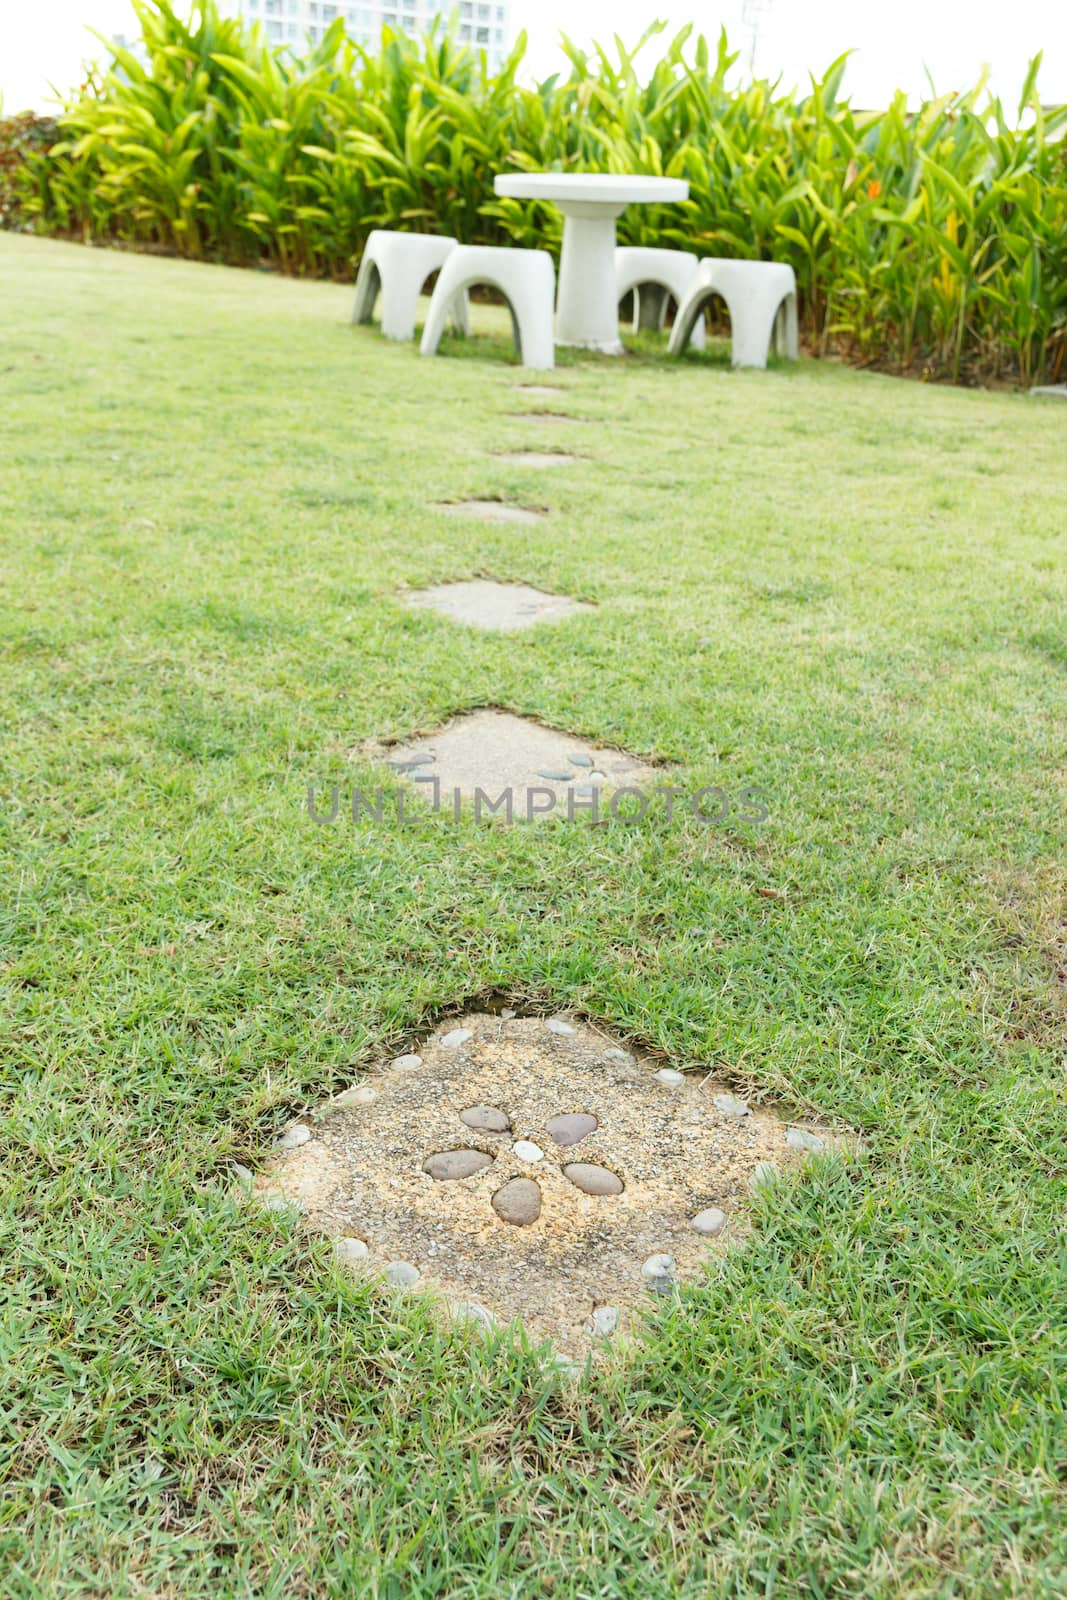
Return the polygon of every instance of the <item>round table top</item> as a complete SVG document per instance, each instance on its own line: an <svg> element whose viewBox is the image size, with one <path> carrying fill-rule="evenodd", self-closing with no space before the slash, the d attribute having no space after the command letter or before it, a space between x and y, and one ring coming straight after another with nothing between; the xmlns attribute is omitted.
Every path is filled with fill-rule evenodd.
<svg viewBox="0 0 1067 1600"><path fill-rule="evenodd" d="M680 202L689 197L688 181L640 174L547 173L510 173L496 176L494 187L498 196L520 199L611 204Z"/></svg>

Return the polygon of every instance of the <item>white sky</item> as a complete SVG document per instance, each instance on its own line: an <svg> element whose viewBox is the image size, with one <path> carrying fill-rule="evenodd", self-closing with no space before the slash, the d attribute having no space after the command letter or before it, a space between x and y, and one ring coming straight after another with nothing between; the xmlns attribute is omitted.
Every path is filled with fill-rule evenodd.
<svg viewBox="0 0 1067 1600"><path fill-rule="evenodd" d="M939 92L972 83L987 62L992 68L994 86L1013 107L1030 56L1044 49L1041 90L1045 103L1067 101L1067 4L1062 0L893 0L879 5L853 0L756 0L762 14L756 67L764 75L782 74L789 86L806 81L807 70L822 70L841 50L855 48L845 85L859 107L879 107L898 86L915 98L925 92L927 67ZM66 91L79 81L81 61L102 51L85 30L89 25L106 34L135 31L128 0L0 0L0 91L7 114L29 107L49 109L51 83ZM743 0L657 0L511 0L513 32L525 25L530 35L529 69L540 78L561 63L555 41L561 27L582 44L594 37L609 46L615 31L631 46L652 16L665 17L674 27L692 19L712 37L725 22L733 48L749 48L742 22Z"/></svg>

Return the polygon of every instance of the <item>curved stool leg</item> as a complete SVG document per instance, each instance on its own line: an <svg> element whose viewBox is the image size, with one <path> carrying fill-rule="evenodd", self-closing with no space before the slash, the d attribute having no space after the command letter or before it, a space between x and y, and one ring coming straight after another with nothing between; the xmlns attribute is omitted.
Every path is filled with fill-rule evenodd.
<svg viewBox="0 0 1067 1600"><path fill-rule="evenodd" d="M553 310L554 290L553 274L550 264L545 262L546 272L539 281L518 283L509 297L521 360L524 366L541 370L553 370L554 364Z"/></svg>
<svg viewBox="0 0 1067 1600"><path fill-rule="evenodd" d="M427 274L421 262L417 263L395 260L390 263L388 275L383 282L381 328L383 336L394 340L409 341L414 337L416 315L419 297Z"/></svg>
<svg viewBox="0 0 1067 1600"><path fill-rule="evenodd" d="M374 306L381 287L381 279L378 266L372 255L365 251L360 263L356 281L354 305L351 320L353 324L366 324L372 320Z"/></svg>
<svg viewBox="0 0 1067 1600"><path fill-rule="evenodd" d="M420 345L420 353L425 356L435 355L447 322L457 299L461 295L466 299L466 285L460 282L460 273L453 268L447 259L440 269L430 302Z"/></svg>
<svg viewBox="0 0 1067 1600"><path fill-rule="evenodd" d="M775 323L775 351L778 356L794 361L798 359L799 353L798 319L797 298L795 292L785 296L778 310Z"/></svg>
<svg viewBox="0 0 1067 1600"><path fill-rule="evenodd" d="M679 305L669 342L668 351L669 355L680 355L685 349L694 335L694 331L715 291L699 284ZM701 336L703 329L701 322Z"/></svg>
<svg viewBox="0 0 1067 1600"><path fill-rule="evenodd" d="M467 290L463 289L455 297L452 303L450 314L453 326L456 332L465 337L470 337L471 329L469 295Z"/></svg>

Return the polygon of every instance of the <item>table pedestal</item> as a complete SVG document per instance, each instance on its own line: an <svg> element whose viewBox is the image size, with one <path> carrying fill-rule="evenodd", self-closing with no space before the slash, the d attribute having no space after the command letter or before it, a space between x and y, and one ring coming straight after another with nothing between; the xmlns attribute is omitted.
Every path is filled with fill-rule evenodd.
<svg viewBox="0 0 1067 1600"><path fill-rule="evenodd" d="M625 210L625 204L591 203L557 201L565 217L556 306L556 343L578 346L616 355L624 352L618 329L618 312L615 289L616 218Z"/></svg>

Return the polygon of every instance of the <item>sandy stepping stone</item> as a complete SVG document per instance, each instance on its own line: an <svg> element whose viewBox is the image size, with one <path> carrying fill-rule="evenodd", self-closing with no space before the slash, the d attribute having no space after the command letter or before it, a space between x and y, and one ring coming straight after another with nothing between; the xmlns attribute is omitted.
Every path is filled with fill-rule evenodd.
<svg viewBox="0 0 1067 1600"><path fill-rule="evenodd" d="M326 1234L349 1269L429 1292L446 1308L474 1304L499 1325L520 1319L534 1335L551 1337L562 1353L581 1359L631 1317L654 1296L699 1279L703 1264L743 1236L769 1168L783 1177L820 1158L786 1135L801 1126L761 1105L743 1119L724 1113L714 1102L729 1086L695 1071L669 1096L654 1081L663 1060L636 1049L605 1056L605 1032L579 1021L564 1050L539 1015L514 1017L502 1029L499 1015L476 1011L460 1019L470 1039L458 1052L437 1029L409 1047L424 1060L417 1074L391 1073L386 1054L365 1077L378 1091L374 1101L356 1103L347 1092L307 1117L311 1139L273 1154L251 1188L261 1204L288 1207L297 1227ZM828 1128L813 1122L805 1130L827 1147L836 1142Z"/></svg>
<svg viewBox="0 0 1067 1600"><path fill-rule="evenodd" d="M524 583L502 583L495 580L479 579L445 583L405 593L403 602L412 609L433 611L453 621L489 631L516 631L596 609L588 603L545 592Z"/></svg>
<svg viewBox="0 0 1067 1600"><path fill-rule="evenodd" d="M516 389L522 394L543 397L563 396L566 392L561 386L530 383L515 385Z"/></svg>
<svg viewBox="0 0 1067 1600"><path fill-rule="evenodd" d="M494 802L500 799L500 809L491 813L506 818L510 799L511 820L527 820L555 813L581 818L591 816L595 796L599 813L609 810L609 793L626 788L650 791L665 778L662 772L617 749L599 747L531 720L492 708L457 716L437 732L398 746L366 745L353 753L369 761L388 762L406 783L411 783L437 807L451 805L455 790L468 799L474 798L480 814L489 814ZM620 795L619 810L625 814L631 802L636 810L638 797Z"/></svg>
<svg viewBox="0 0 1067 1600"><path fill-rule="evenodd" d="M532 524L539 522L546 514L543 510L521 507L501 500L485 499L474 499L458 502L441 503L435 508L446 514L482 522Z"/></svg>
<svg viewBox="0 0 1067 1600"><path fill-rule="evenodd" d="M546 451L526 450L496 453L494 459L505 464L539 470L550 470L575 464L582 458L560 451Z"/></svg>

